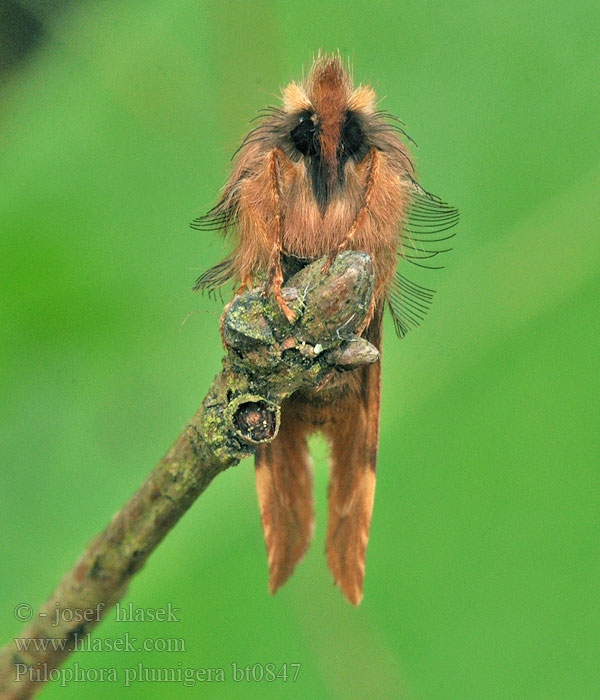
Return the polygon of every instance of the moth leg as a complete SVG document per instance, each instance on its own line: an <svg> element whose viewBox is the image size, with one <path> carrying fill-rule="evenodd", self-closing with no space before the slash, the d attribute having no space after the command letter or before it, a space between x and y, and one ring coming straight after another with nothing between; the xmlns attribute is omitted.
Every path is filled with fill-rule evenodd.
<svg viewBox="0 0 600 700"><path fill-rule="evenodd" d="M282 248L277 242L273 247L271 258L269 278L265 287L265 294L272 292L274 297L289 323L293 323L296 318L296 314L288 305L283 297L281 292L283 281L284 280L281 265L281 256Z"/></svg>
<svg viewBox="0 0 600 700"><path fill-rule="evenodd" d="M368 214L372 202L374 186L377 178L379 167L379 157L378 152L375 148L371 148L371 156L370 167L367 181L364 201L352 225L339 245L332 250L322 270L323 274L327 273L338 254L347 249L352 242L357 231L363 224Z"/></svg>
<svg viewBox="0 0 600 700"><path fill-rule="evenodd" d="M268 280L265 286L265 294L272 292L280 308L290 323L294 322L296 316L293 310L288 306L281 293L283 281L283 275L281 265L281 255L283 248L283 226L281 200L281 189L279 179L279 158L284 155L280 148L276 148L271 153L269 166L270 170L272 194L274 199L276 212L274 218L275 235L271 251Z"/></svg>

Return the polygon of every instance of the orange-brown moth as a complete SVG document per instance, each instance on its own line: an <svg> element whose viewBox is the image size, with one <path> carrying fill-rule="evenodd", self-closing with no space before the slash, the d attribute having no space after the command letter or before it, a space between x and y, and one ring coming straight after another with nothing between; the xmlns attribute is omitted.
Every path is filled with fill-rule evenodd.
<svg viewBox="0 0 600 700"><path fill-rule="evenodd" d="M232 280L239 285L237 294L267 279L264 292L273 294L290 322L295 321L281 294L286 259L304 263L328 255L330 260L346 248L367 252L374 262L375 282L372 307L362 335L381 350L382 320L385 304L389 306L399 336L418 323L431 303L433 291L411 282L395 270L398 257L424 267L441 251L426 249L426 243L449 239L448 231L458 220L458 211L424 190L417 182L400 120L377 108L374 91L369 87L353 85L349 71L339 56L317 56L304 82L291 82L283 91L282 107L267 107L259 123L245 138L237 154L231 176L216 206L192 224L195 228L236 233L233 254L200 276L195 288L212 291ZM269 564L269 589L273 594L288 578L309 545L314 523L312 480L306 436L321 429L331 443L331 466L326 554L333 577L351 603L358 604L362 598L366 551L373 505L379 433L380 393L380 362L337 377L321 389L295 393L282 406L281 428L275 440L257 448L255 460L257 489Z"/></svg>

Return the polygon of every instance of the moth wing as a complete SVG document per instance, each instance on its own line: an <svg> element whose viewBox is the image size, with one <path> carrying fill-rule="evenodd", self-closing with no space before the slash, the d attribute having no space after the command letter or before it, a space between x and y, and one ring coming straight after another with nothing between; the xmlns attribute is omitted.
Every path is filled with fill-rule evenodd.
<svg viewBox="0 0 600 700"><path fill-rule="evenodd" d="M329 489L329 506L326 551L328 565L337 584L351 603L357 605L362 600L366 556L374 499L379 436L381 380L381 363L377 362L361 369L360 393L347 397L337 415L337 420L325 429L331 443L331 458L332 464ZM383 305L377 311L365 335L381 352L382 318Z"/></svg>
<svg viewBox="0 0 600 700"><path fill-rule="evenodd" d="M288 400L282 404L281 427L274 441L257 447L255 458L255 472L258 496L269 567L269 589L272 594L287 580L308 548L314 527L314 511L312 489L312 480L305 426L296 419Z"/></svg>

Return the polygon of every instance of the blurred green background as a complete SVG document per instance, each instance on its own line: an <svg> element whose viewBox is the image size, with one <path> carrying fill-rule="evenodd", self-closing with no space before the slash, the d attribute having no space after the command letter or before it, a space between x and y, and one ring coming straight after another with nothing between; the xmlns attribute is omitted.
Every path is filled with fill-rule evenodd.
<svg viewBox="0 0 600 700"><path fill-rule="evenodd" d="M229 158L259 107L274 103L280 87L299 75L317 49L340 50L354 62L356 80L373 83L386 109L400 116L421 148L415 153L423 184L462 210L460 231L443 271L412 275L439 293L424 326L398 341L387 318L384 350L381 452L363 604L353 610L332 585L323 554L327 475L326 448L318 437L313 442L318 521L313 546L291 580L273 599L267 593L267 566L250 459L218 477L136 577L125 600L141 608L175 605L181 622L121 624L110 617L93 637L185 638L185 653L80 653L68 662L87 669L116 667L225 668L226 684L77 683L46 688L44 698L407 698L412 700L503 698L596 698L600 696L598 455L600 191L598 2L449 1L445 2L218 2L137 0L117 3L21 3L36 32L30 50L5 63L0 79L1 364L0 575L0 642L21 629L12 611L19 602L38 606L84 546L138 486L198 406L220 363L219 304L191 294L192 283L223 251L216 235L191 231L187 223L214 203L230 167ZM302 664L297 682L232 682L231 664Z"/></svg>

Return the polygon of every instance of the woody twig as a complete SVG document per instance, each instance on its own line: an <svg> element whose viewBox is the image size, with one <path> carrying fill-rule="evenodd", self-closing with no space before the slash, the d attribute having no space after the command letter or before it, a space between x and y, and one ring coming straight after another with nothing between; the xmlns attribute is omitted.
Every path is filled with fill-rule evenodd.
<svg viewBox="0 0 600 700"><path fill-rule="evenodd" d="M369 310L374 278L372 261L365 253L345 252L338 256L325 276L321 274L325 258L306 267L289 279L281 294L296 316L291 325L272 296L265 297L260 287L235 298L226 315L223 328L226 351L222 370L213 382L200 408L145 482L88 546L20 635L19 639L63 639L63 648L56 642L43 650L32 644L27 652L18 651L13 641L0 650L0 700L21 700L32 697L43 686L43 680L67 658L78 640L85 638L126 591L130 581L173 526L217 475L254 452L256 445L272 440L278 432L281 401L298 389L319 386L333 372L340 372L379 360L378 350L356 334ZM76 617L60 612L72 610L90 611L90 615Z"/></svg>

